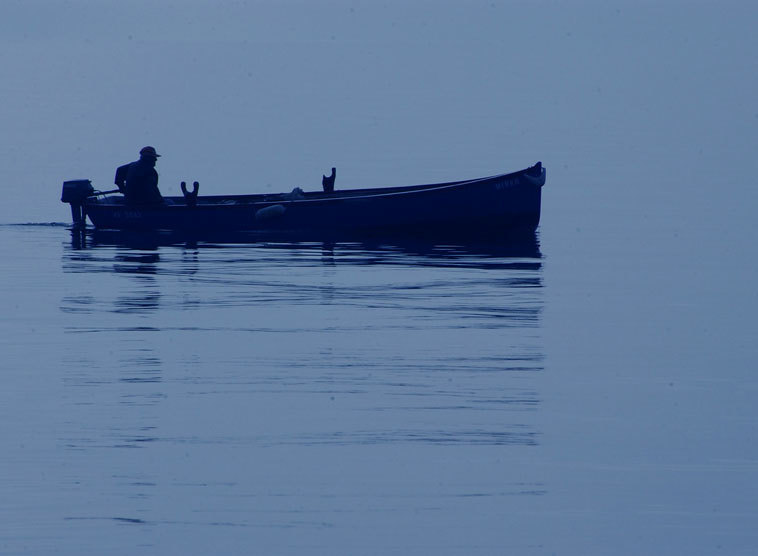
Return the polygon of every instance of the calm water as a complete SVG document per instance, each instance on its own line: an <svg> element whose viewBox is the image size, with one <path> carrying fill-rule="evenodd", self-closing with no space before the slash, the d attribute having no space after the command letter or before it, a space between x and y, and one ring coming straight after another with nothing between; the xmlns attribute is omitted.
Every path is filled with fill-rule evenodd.
<svg viewBox="0 0 758 556"><path fill-rule="evenodd" d="M428 555L757 554L758 550L758 440L756 194L758 123L758 10L748 2L380 2L98 2L74 2L4 3L0 26L4 186L0 223L0 554L127 555L137 554ZM63 179L91 178L99 189L109 189L114 170L150 143L158 148L162 192L177 195L179 181L200 180L203 195L318 189L322 173L337 165L337 188L446 181L521 169L542 159L548 169L541 225L533 241L521 246L400 244L174 243L165 238L72 237L59 195Z"/></svg>
<svg viewBox="0 0 758 556"><path fill-rule="evenodd" d="M655 268L678 255L658 249L631 258L608 247L596 262L597 241L575 229L562 239L547 229L525 245L202 244L181 244L153 237L128 238L90 232L83 239L62 225L2 225L3 295L2 341L4 386L0 406L4 442L1 544L4 554L260 553L371 554L580 554L611 545L621 553L669 552L748 554L755 545L756 459L752 331L741 332L697 294L731 282L714 263L699 260L693 269ZM551 255L544 238L552 238L565 254Z"/></svg>
<svg viewBox="0 0 758 556"><path fill-rule="evenodd" d="M6 289L2 302L16 317L3 322L5 455L2 472L7 490L2 502L3 552L75 550L88 553L182 552L203 549L234 553L290 551L421 552L464 549L491 552L507 539L510 546L530 547L536 539L516 539L500 523L512 511L539 507L550 488L546 473L535 468L544 432L538 418L545 371L543 262L536 242L510 251L497 246L204 244L196 245L117 245L93 233L79 246L64 226L3 226Z"/></svg>

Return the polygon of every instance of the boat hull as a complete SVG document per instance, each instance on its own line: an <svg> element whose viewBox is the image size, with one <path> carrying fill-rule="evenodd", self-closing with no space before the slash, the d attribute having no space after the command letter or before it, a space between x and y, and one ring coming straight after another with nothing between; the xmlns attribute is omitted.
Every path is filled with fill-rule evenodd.
<svg viewBox="0 0 758 556"><path fill-rule="evenodd" d="M121 196L87 199L84 204L87 215L96 228L126 230L169 230L200 233L243 231L250 232L318 235L373 235L396 234L426 235L444 233L453 235L468 234L486 234L504 230L535 230L539 222L541 207L541 189L545 179L545 170L539 165L522 171L479 179L441 184L375 189L347 190L330 193L297 191L290 194L198 197L196 204L181 197L168 197L164 205L150 206L128 206Z"/></svg>

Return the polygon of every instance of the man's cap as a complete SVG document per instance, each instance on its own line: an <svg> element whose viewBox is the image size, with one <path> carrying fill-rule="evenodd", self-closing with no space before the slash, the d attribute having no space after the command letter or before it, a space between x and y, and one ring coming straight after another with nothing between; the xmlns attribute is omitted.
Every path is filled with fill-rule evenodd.
<svg viewBox="0 0 758 556"><path fill-rule="evenodd" d="M158 154L157 153L154 147L150 146L145 146L145 147L141 149L139 154L142 156L157 157L155 158L162 156Z"/></svg>

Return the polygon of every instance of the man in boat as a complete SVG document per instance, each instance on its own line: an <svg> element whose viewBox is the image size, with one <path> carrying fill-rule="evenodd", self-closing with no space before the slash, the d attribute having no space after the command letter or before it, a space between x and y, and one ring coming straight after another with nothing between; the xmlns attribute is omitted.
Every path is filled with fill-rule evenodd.
<svg viewBox="0 0 758 556"><path fill-rule="evenodd" d="M159 155L153 146L146 146L140 150L140 159L119 167L116 172L115 183L124 195L127 204L133 205L163 204L163 198L158 188L158 174L155 167Z"/></svg>

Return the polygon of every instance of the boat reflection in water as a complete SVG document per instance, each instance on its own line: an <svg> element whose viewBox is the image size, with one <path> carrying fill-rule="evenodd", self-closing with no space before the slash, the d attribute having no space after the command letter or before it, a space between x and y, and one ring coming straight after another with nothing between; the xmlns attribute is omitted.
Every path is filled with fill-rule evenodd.
<svg viewBox="0 0 758 556"><path fill-rule="evenodd" d="M348 240L325 239L308 241L285 236L238 233L198 237L174 232L131 232L90 229L85 231L72 230L72 248L68 253L66 265L73 271L100 272L133 275L128 295L142 295L146 307L154 306L170 292L165 289L171 280L195 278L194 286L186 282L176 283L174 293L187 289L193 292L182 295L182 303L196 308L204 304L202 297L219 298L210 286L226 289L244 288L244 295L225 302L246 304L245 295L279 296L293 294L306 299L306 292L317 290L330 299L340 293L346 300L355 292L362 295L366 267L375 267L371 282L381 273L384 279L371 286L374 299L390 298L406 286L405 280L419 281L414 287L420 296L437 294L437 284L446 283L454 275L457 282L443 290L448 302L460 305L469 294L498 303L499 307L477 307L474 311L480 314L501 314L506 318L514 313L497 301L499 295L506 293L512 304L527 303L520 310L520 324L526 319L536 322L541 310L541 300L517 288L542 288L542 257L537 234L533 232L492 241L481 238L453 239L438 241L397 237L379 239L367 238ZM442 274L417 275L387 274L393 267L450 269L463 268L506 271L502 273L475 276ZM311 268L342 268L336 285L334 275L313 276ZM343 271L354 268L357 283ZM125 310L123 299L116 302L118 310Z"/></svg>
<svg viewBox="0 0 758 556"><path fill-rule="evenodd" d="M125 516L150 524L129 533L146 537L181 523L210 536L229 516L230 495L235 499L233 523L242 531L303 531L303 523L322 523L325 513L342 527L358 522L361 535L371 536L378 508L402 522L431 518L475 529L484 503L493 515L518 515L552 490L549 466L534 465L543 449L543 401L545 353L542 331L544 299L542 256L537 234L505 239L299 238L238 234L199 238L163 233L129 233L87 229L62 250L66 342L61 353L66 402L58 438L71 450L79 473L68 479L83 482L91 472L108 471L93 497L106 488L112 493L105 508L76 507L69 516ZM187 503L165 505L174 498ZM133 448L106 451L102 447Z"/></svg>
<svg viewBox="0 0 758 556"><path fill-rule="evenodd" d="M321 249L327 258L323 262L328 262L329 253L334 253L335 249L375 253L379 259L365 258L350 261L354 264L370 264L383 261L381 253L403 253L420 256L421 260L414 260L412 264L426 264L446 266L445 261L454 265L465 262L460 258L464 255L480 256L484 260L502 258L519 258L540 260L542 256L537 232L530 231L494 238L475 236L462 237L458 236L427 238L392 236L380 238L355 236L317 237L306 237L283 234L262 234L258 232L233 232L200 235L169 231L133 231L90 229L71 229L72 249L77 250L104 247L114 247L146 251L157 250L161 247L182 247L186 249L217 249L227 247L248 247L272 249L312 250Z"/></svg>

